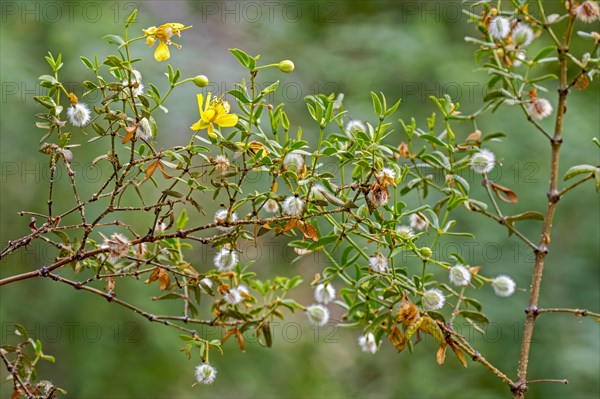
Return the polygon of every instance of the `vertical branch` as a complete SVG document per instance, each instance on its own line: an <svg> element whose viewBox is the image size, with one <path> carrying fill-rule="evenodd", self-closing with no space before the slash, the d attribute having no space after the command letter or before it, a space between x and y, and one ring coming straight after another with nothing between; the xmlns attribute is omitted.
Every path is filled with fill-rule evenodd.
<svg viewBox="0 0 600 399"><path fill-rule="evenodd" d="M551 141L550 188L547 194L548 202L539 245L535 252L535 262L530 291L529 304L525 311L526 317L522 339L518 369L518 380L514 387L513 392L515 398L524 398L524 394L527 390L527 372L531 345L536 319L539 314L538 303L543 271L549 243L552 224L556 206L560 198L558 187L559 158L562 141L564 118L566 110L566 101L569 90L567 76L567 55L574 25L575 16L570 12L563 43L558 49L558 55L560 70L559 80L557 113L554 134Z"/></svg>

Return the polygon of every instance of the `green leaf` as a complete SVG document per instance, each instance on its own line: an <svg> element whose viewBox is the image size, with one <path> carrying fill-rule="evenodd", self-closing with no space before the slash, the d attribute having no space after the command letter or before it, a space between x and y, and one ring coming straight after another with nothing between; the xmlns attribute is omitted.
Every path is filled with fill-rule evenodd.
<svg viewBox="0 0 600 399"><path fill-rule="evenodd" d="M472 321L484 324L489 324L489 321L487 317L481 313L473 311L463 310L458 313L458 314L463 317L472 320Z"/></svg>
<svg viewBox="0 0 600 399"><path fill-rule="evenodd" d="M480 302L474 299L465 297L463 300L466 303L474 307L477 311L481 312L482 308L482 306Z"/></svg>
<svg viewBox="0 0 600 399"><path fill-rule="evenodd" d="M385 115L386 117L391 115L396 111L399 106L401 102L401 100L398 100L392 107L385 112Z"/></svg>
<svg viewBox="0 0 600 399"><path fill-rule="evenodd" d="M111 35L106 35L101 38L110 44L115 44L119 46L125 44L125 40L121 37L117 35L115 35L109 34Z"/></svg>
<svg viewBox="0 0 600 399"><path fill-rule="evenodd" d="M87 68L91 70L95 70L94 66L93 65L89 59L83 56L80 57L81 60Z"/></svg>
<svg viewBox="0 0 600 399"><path fill-rule="evenodd" d="M179 294L172 292L157 297L153 297L152 300L157 301L162 300L166 300L181 299L181 297Z"/></svg>
<svg viewBox="0 0 600 399"><path fill-rule="evenodd" d="M185 209L183 209L177 219L176 224L176 228L179 230L185 228L185 227L189 221L189 217L188 217Z"/></svg>
<svg viewBox="0 0 600 399"><path fill-rule="evenodd" d="M506 220L511 222L523 220L544 220L544 216L542 213L535 211L527 211L516 215L507 217Z"/></svg>
<svg viewBox="0 0 600 399"><path fill-rule="evenodd" d="M183 196L184 195L176 191L172 190L165 190L161 192L168 196L174 197L177 198L182 198Z"/></svg>
<svg viewBox="0 0 600 399"><path fill-rule="evenodd" d="M588 164L583 164L581 165L577 165L572 167L565 173L564 177L564 181L568 180L580 174L587 173L599 174L599 168Z"/></svg>
<svg viewBox="0 0 600 399"><path fill-rule="evenodd" d="M56 107L56 104L52 98L48 96L33 96L34 100L43 106L49 109Z"/></svg>
<svg viewBox="0 0 600 399"><path fill-rule="evenodd" d="M530 80L529 83L533 83L540 82L546 80L552 79L554 80L558 80L558 76L554 74L547 74Z"/></svg>
<svg viewBox="0 0 600 399"><path fill-rule="evenodd" d="M134 9L132 13L129 16L126 21L126 28L128 28L131 24L135 22L138 10L136 9Z"/></svg>
<svg viewBox="0 0 600 399"><path fill-rule="evenodd" d="M378 116L382 115L382 106L381 101L378 97L376 93L372 92L371 93L372 101L373 103L374 111Z"/></svg>
<svg viewBox="0 0 600 399"><path fill-rule="evenodd" d="M420 138L430 142L441 146L447 149L448 145L436 137L432 135L427 134L423 134L418 137Z"/></svg>
<svg viewBox="0 0 600 399"><path fill-rule="evenodd" d="M231 49L228 49L230 53L232 53L244 67L248 68L250 56L243 51L239 49L235 48Z"/></svg>
<svg viewBox="0 0 600 399"><path fill-rule="evenodd" d="M539 52L533 59L534 63L542 59L551 53L557 50L557 47L555 46L549 46L539 51L541 52Z"/></svg>
<svg viewBox="0 0 600 399"><path fill-rule="evenodd" d="M273 92L279 87L280 83L280 82L278 79L277 81L267 87L260 92L264 95Z"/></svg>
<svg viewBox="0 0 600 399"><path fill-rule="evenodd" d="M249 104L252 102L244 92L239 90L232 90L228 91L228 93L237 99L242 103L245 104Z"/></svg>

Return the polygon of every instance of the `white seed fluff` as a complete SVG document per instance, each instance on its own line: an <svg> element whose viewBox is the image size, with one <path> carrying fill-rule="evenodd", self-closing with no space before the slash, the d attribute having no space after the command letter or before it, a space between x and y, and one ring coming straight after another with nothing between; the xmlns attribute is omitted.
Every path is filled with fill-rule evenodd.
<svg viewBox="0 0 600 399"><path fill-rule="evenodd" d="M283 210L286 215L299 217L303 214L305 206L305 201L304 201L298 197L294 196L290 196L283 202Z"/></svg>
<svg viewBox="0 0 600 399"><path fill-rule="evenodd" d="M534 119L540 120L547 117L551 115L553 110L552 106L549 101L543 98L535 98L530 101L529 106L529 112Z"/></svg>
<svg viewBox="0 0 600 399"><path fill-rule="evenodd" d="M379 252L378 254L371 256L369 260L369 267L375 272L379 273L383 273L388 272L388 259L381 254Z"/></svg>
<svg viewBox="0 0 600 399"><path fill-rule="evenodd" d="M87 124L90 120L90 111L87 105L80 102L76 104L71 106L67 110L67 115L71 124L77 127L81 127Z"/></svg>
<svg viewBox="0 0 600 399"><path fill-rule="evenodd" d="M477 173L482 174L486 174L490 172L494 168L495 164L495 157L494 153L487 149L482 149L477 153L473 154L470 163L470 167Z"/></svg>
<svg viewBox="0 0 600 399"><path fill-rule="evenodd" d="M223 272L230 271L236 266L238 262L238 258L237 254L234 250L226 248L222 248L221 250L217 252L214 258L214 262L215 266L219 271Z"/></svg>
<svg viewBox="0 0 600 399"><path fill-rule="evenodd" d="M329 310L322 305L316 304L318 305L312 305L307 308L306 311L307 316L310 322L316 325L321 327L326 325L329 320Z"/></svg>
<svg viewBox="0 0 600 399"><path fill-rule="evenodd" d="M507 37L510 32L510 22L507 18L499 16L495 16L490 22L489 27L489 33L493 39L498 40L502 40Z"/></svg>
<svg viewBox="0 0 600 399"><path fill-rule="evenodd" d="M377 352L378 348L374 335L372 333L368 333L358 338L358 342L361 349L364 352L373 354Z"/></svg>
<svg viewBox="0 0 600 399"><path fill-rule="evenodd" d="M508 297L514 293L516 286L516 284L512 278L508 276L504 275L500 275L491 280L491 284L494 289L496 295L504 297Z"/></svg>
<svg viewBox="0 0 600 399"><path fill-rule="evenodd" d="M438 310L442 308L445 302L445 297L442 292L438 289L431 289L423 292L422 302L425 309L430 310Z"/></svg>
<svg viewBox="0 0 600 399"><path fill-rule="evenodd" d="M195 371L195 377L198 383L203 384L212 384L216 377L217 372L215 368L210 365L205 363L200 365L196 366Z"/></svg>
<svg viewBox="0 0 600 399"><path fill-rule="evenodd" d="M335 299L336 292L331 284L326 284L322 283L315 286L314 296L315 300L320 303L327 304Z"/></svg>
<svg viewBox="0 0 600 399"><path fill-rule="evenodd" d="M224 232L230 232L234 230L236 226L223 226L222 224L226 223L227 219L228 211L227 209L220 209L215 213L214 220L215 223L219 224L218 229ZM238 220L237 214L233 211L229 220L230 222L234 222Z"/></svg>
<svg viewBox="0 0 600 399"><path fill-rule="evenodd" d="M470 283L471 279L471 274L467 268L464 265L458 264L449 269L449 278L452 284L459 286L466 286Z"/></svg>
<svg viewBox="0 0 600 399"><path fill-rule="evenodd" d="M534 34L531 28L527 25L519 23L512 33L512 39L514 44L519 48L523 48L528 46L533 40Z"/></svg>

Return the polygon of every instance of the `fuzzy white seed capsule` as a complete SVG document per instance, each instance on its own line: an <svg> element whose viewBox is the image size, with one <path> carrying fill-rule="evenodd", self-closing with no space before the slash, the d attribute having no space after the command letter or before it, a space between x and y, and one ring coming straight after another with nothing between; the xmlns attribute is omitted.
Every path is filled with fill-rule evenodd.
<svg viewBox="0 0 600 399"><path fill-rule="evenodd" d="M70 106L67 110L67 115L71 124L77 127L81 127L87 124L90 120L90 111L87 105L83 103L79 102L77 104Z"/></svg>
<svg viewBox="0 0 600 399"><path fill-rule="evenodd" d="M471 274L467 268L464 265L458 264L449 269L449 278L452 284L459 286L467 286L470 282L471 278Z"/></svg>
<svg viewBox="0 0 600 399"><path fill-rule="evenodd" d="M359 120L352 120L347 123L347 124L345 128L345 132L348 137L353 139L360 130L360 132L364 132L368 131L364 123Z"/></svg>
<svg viewBox="0 0 600 399"><path fill-rule="evenodd" d="M286 171L292 171L298 175L301 173L305 165L304 157L300 154L293 152L289 152L284 158L283 162L283 166Z"/></svg>
<svg viewBox="0 0 600 399"><path fill-rule="evenodd" d="M123 257L126 256L129 250L130 246L129 240L121 234L117 233L113 233L110 237L110 239L105 237L104 238L103 248L109 249L109 253L108 262L112 263L116 262Z"/></svg>
<svg viewBox="0 0 600 399"><path fill-rule="evenodd" d="M489 27L489 33L494 40L502 40L507 37L510 32L510 22L507 18L499 16L495 16L490 22Z"/></svg>
<svg viewBox="0 0 600 399"><path fill-rule="evenodd" d="M519 23L512 33L512 39L514 44L519 48L523 48L528 46L532 42L534 38L534 34L532 29L527 25Z"/></svg>
<svg viewBox="0 0 600 399"><path fill-rule="evenodd" d="M426 228L427 226L427 222L423 217L416 213L414 213L409 216L409 220L410 228L417 230L422 230Z"/></svg>
<svg viewBox="0 0 600 399"><path fill-rule="evenodd" d="M388 272L388 259L380 253L377 254L372 256L371 256L369 260L369 267L375 272L379 273L383 273Z"/></svg>
<svg viewBox="0 0 600 399"><path fill-rule="evenodd" d="M283 208L284 214L291 216L299 217L303 214L305 207L305 201L304 201L298 197L294 196L290 196L283 202Z"/></svg>
<svg viewBox="0 0 600 399"><path fill-rule="evenodd" d="M309 306L306 310L306 313L308 318L311 323L321 327L326 325L329 320L329 311L326 307L322 305L317 304Z"/></svg>
<svg viewBox="0 0 600 399"><path fill-rule="evenodd" d="M214 258L214 262L215 266L219 271L224 272L230 271L236 266L238 262L238 258L237 254L234 250L226 248L222 248L221 250L217 252Z"/></svg>
<svg viewBox="0 0 600 399"><path fill-rule="evenodd" d="M222 231L228 233L234 230L236 226L224 226L225 223L230 222L235 222L239 219L237 215L234 211L231 215L229 219L227 218L228 214L228 209L219 209L215 214L214 218L214 222L220 225L216 227Z"/></svg>
<svg viewBox="0 0 600 399"><path fill-rule="evenodd" d="M215 368L210 365L206 363L196 366L195 371L195 376L197 383L204 384L212 384L216 377L217 372Z"/></svg>
<svg viewBox="0 0 600 399"><path fill-rule="evenodd" d="M575 8L575 14L577 18L581 21L585 23L592 23L598 19L600 15L600 7L596 1L589 0L584 2Z"/></svg>
<svg viewBox="0 0 600 399"><path fill-rule="evenodd" d="M139 122L136 131L136 137L143 140L148 141L152 139L153 135L151 126L149 120L146 118L142 118Z"/></svg>
<svg viewBox="0 0 600 399"><path fill-rule="evenodd" d="M529 112L534 119L540 120L549 116L552 114L553 109L549 101L543 98L536 98L530 100L529 107Z"/></svg>
<svg viewBox="0 0 600 399"><path fill-rule="evenodd" d="M142 77L141 73L137 70L133 70L132 79L130 84L129 79L125 79L122 84L124 89L125 94L129 97L136 97L141 94L143 94L144 87L142 83L141 84ZM131 90L129 89L131 85Z"/></svg>
<svg viewBox="0 0 600 399"><path fill-rule="evenodd" d="M508 297L514 293L516 286L516 284L512 278L508 276L504 275L500 275L493 279L492 278L491 284L494 289L496 295L504 297Z"/></svg>
<svg viewBox="0 0 600 399"><path fill-rule="evenodd" d="M335 299L336 292L331 284L325 284L321 283L323 284L319 284L315 287L314 296L315 300L320 303L327 304Z"/></svg>
<svg viewBox="0 0 600 399"><path fill-rule="evenodd" d="M242 285L238 286L238 287L230 289L229 292L224 295L225 300L229 303L233 305L240 303L243 299L243 294L248 294L248 290L246 286Z"/></svg>
<svg viewBox="0 0 600 399"><path fill-rule="evenodd" d="M422 303L425 309L430 310L438 310L442 308L445 302L445 297L442 292L438 289L431 289L424 292L422 299Z"/></svg>
<svg viewBox="0 0 600 399"><path fill-rule="evenodd" d="M490 172L494 168L495 162L495 157L494 153L487 149L482 149L477 153L473 154L471 160L470 165L473 170L477 173L482 174L486 174Z"/></svg>
<svg viewBox="0 0 600 399"><path fill-rule="evenodd" d="M218 155L213 159L213 163L215 166L215 168L221 171L226 171L230 166L230 162L228 158L226 156L222 155Z"/></svg>
<svg viewBox="0 0 600 399"><path fill-rule="evenodd" d="M277 202L273 199L268 199L270 200L267 200L264 206L264 208L267 212L271 213L275 213L276 212L279 210L279 206Z"/></svg>
<svg viewBox="0 0 600 399"><path fill-rule="evenodd" d="M396 228L396 233L400 239L405 240L403 241L408 241L414 238L414 233L411 227L403 225L400 226Z"/></svg>
<svg viewBox="0 0 600 399"><path fill-rule="evenodd" d="M361 349L364 352L373 354L377 352L378 348L377 343L373 334L374 333L368 333L358 338L358 342Z"/></svg>

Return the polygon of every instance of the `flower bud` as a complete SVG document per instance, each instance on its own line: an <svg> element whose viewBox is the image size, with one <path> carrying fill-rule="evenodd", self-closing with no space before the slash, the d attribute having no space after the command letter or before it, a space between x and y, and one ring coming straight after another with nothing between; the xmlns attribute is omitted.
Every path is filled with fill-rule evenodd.
<svg viewBox="0 0 600 399"><path fill-rule="evenodd" d="M429 258L432 254L432 250L428 247L423 247L419 250L421 255L425 258Z"/></svg>
<svg viewBox="0 0 600 399"><path fill-rule="evenodd" d="M209 85L209 79L204 75L199 75L197 76L196 76L192 79L194 83L197 87L203 88Z"/></svg>
<svg viewBox="0 0 600 399"><path fill-rule="evenodd" d="M311 305L306 309L306 313L308 318L310 322L318 326L325 326L329 320L329 310L322 305Z"/></svg>
<svg viewBox="0 0 600 399"><path fill-rule="evenodd" d="M283 72L285 73L289 73L293 71L295 67L293 62L289 60L282 60L278 65L279 69Z"/></svg>

